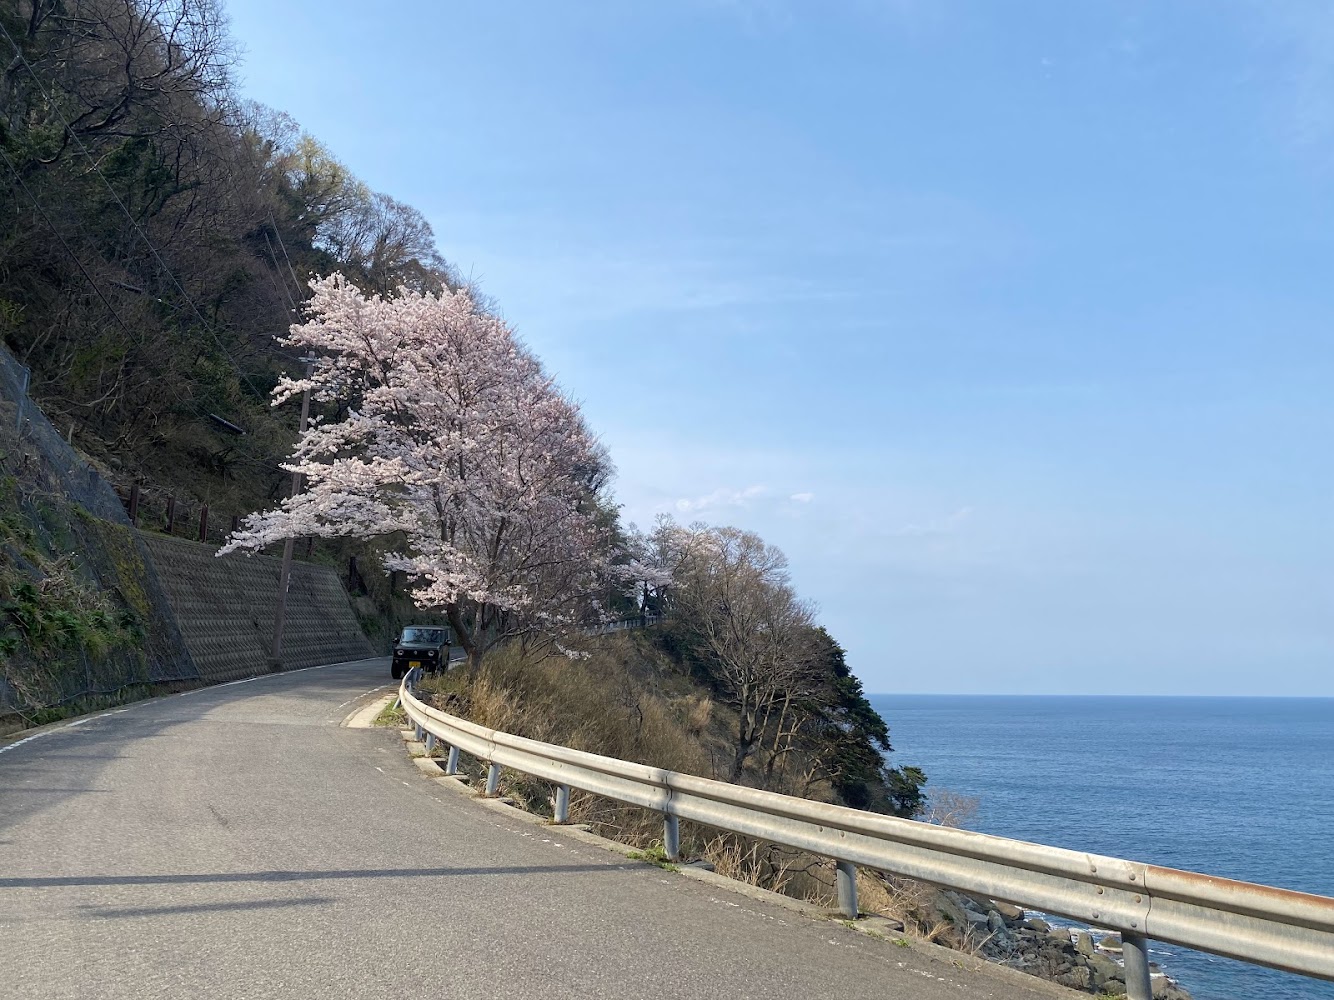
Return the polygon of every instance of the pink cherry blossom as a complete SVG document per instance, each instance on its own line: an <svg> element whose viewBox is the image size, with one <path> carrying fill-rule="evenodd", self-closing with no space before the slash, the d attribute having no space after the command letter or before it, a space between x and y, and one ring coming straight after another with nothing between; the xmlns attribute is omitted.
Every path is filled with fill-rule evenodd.
<svg viewBox="0 0 1334 1000"><path fill-rule="evenodd" d="M442 610L454 628L474 672L483 652L501 638L572 623L588 608L588 598L601 584L607 540L597 501L611 473L608 456L587 430L577 406L569 401L503 321L479 308L467 290L432 295L403 290L395 298L367 297L339 275L313 281L307 322L293 326L283 345L317 357L310 378L283 378L273 392L274 406L310 389L315 406L342 416L315 422L301 435L285 468L304 476L305 490L274 509L251 515L218 553L259 549L281 539L303 536L381 538L387 546L384 567L406 573L418 607Z"/></svg>

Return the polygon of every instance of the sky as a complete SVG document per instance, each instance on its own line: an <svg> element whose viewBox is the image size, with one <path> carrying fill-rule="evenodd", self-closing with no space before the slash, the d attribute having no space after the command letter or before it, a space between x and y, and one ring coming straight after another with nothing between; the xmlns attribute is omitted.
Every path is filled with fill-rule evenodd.
<svg viewBox="0 0 1334 1000"><path fill-rule="evenodd" d="M423 211L445 256L481 287L577 401L613 456L625 519L647 526L658 514L752 529L788 553L793 578L871 692L1334 695L1334 462L1334 9L1322 0L1107 0L995 3L990 0L741 0L456 4L404 0L387 16L341 0L228 0L242 93L288 113L370 185Z"/></svg>

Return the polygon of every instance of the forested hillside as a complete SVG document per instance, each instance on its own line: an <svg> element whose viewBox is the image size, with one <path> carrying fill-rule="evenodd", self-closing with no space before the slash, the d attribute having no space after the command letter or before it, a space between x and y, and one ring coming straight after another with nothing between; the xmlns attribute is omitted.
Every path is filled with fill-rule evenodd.
<svg viewBox="0 0 1334 1000"><path fill-rule="evenodd" d="M0 337L32 371L31 394L59 427L126 480L136 477L243 510L255 509L278 492L285 478L277 466L296 429L293 413L270 411L268 396L281 371L296 367L273 339L293 321L312 275L340 271L368 291L437 290L454 281L420 212L360 183L321 143L280 112L239 100L231 86L235 54L220 7L208 0L35 0L0 3L0 192Z"/></svg>
<svg viewBox="0 0 1334 1000"><path fill-rule="evenodd" d="M709 769L722 777L909 815L920 806L924 775L912 768L886 768L889 729L867 702L838 645L796 593L781 553L746 531L661 522L646 534L621 524L609 488L612 466L581 415L475 289L463 289L420 212L359 182L322 143L281 112L239 100L231 80L237 58L219 5L211 0L0 0L0 338L31 372L31 396L64 434L115 482L141 484L253 516L235 544L258 549L288 537L324 537L367 556L356 580L380 579L394 569L413 587L419 605L448 619L468 651L474 682L488 650L502 643L536 659L577 659L560 634L613 614L666 614L659 652L716 710L702 727L727 743ZM318 420L297 445L308 489L277 511L298 431L293 396L311 389ZM0 623L19 644L25 629L0 578ZM298 353L316 355L308 381Z"/></svg>

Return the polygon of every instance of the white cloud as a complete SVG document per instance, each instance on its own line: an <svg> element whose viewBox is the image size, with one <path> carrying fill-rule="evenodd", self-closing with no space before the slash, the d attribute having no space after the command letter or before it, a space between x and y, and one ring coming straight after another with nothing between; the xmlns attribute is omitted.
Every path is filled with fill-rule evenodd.
<svg viewBox="0 0 1334 1000"><path fill-rule="evenodd" d="M957 532L971 516L973 508L965 506L948 515L923 522L906 524L890 532L892 536L909 537L922 537L948 535Z"/></svg>
<svg viewBox="0 0 1334 1000"><path fill-rule="evenodd" d="M788 498L793 502L803 504L808 504L815 498L815 494L811 492L802 492L793 494Z"/></svg>
<svg viewBox="0 0 1334 1000"><path fill-rule="evenodd" d="M688 498L679 499L674 503L677 510L684 513L695 513L722 507L747 507L751 501L767 492L767 486L756 484L740 490L725 488L720 488L707 495L692 499Z"/></svg>

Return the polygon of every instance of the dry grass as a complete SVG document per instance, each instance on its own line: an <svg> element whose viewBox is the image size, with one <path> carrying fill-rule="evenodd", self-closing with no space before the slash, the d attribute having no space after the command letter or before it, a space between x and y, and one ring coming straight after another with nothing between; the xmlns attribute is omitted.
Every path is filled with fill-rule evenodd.
<svg viewBox="0 0 1334 1000"><path fill-rule="evenodd" d="M934 789L928 794L925 807L916 818L924 822L954 828L966 828L974 821L981 801L976 797L960 794L948 789Z"/></svg>
<svg viewBox="0 0 1334 1000"><path fill-rule="evenodd" d="M687 697L686 703L686 715L685 728L687 733L693 737L698 737L702 735L709 729L713 714L713 701L708 695L700 694Z"/></svg>
<svg viewBox="0 0 1334 1000"><path fill-rule="evenodd" d="M402 728L408 724L407 715L403 708L397 705L395 701L390 701L377 715L372 724L373 726L384 727Z"/></svg>
<svg viewBox="0 0 1334 1000"><path fill-rule="evenodd" d="M908 933L916 937L976 956L990 938L990 934L971 925L961 910L942 891L931 885L899 876L889 875L863 868L858 869L858 891L860 907L864 912L881 914L900 920Z"/></svg>
<svg viewBox="0 0 1334 1000"><path fill-rule="evenodd" d="M628 637L615 635L587 643L588 658L572 659L526 651L514 642L487 655L476 682L469 689L465 672L456 670L424 681L421 688L437 707L482 725L537 740L686 773L709 776L713 770L707 728L712 709L710 699L670 690L672 666L655 658L650 645ZM654 813L576 792L572 795L570 817L573 822L587 823L617 840L643 848L662 837L661 818ZM536 813L551 815L553 791L548 783L506 770L502 775L501 791ZM667 678L657 691L645 683L645 677Z"/></svg>
<svg viewBox="0 0 1334 1000"><path fill-rule="evenodd" d="M631 636L614 636L587 643L587 659L537 655L513 643L488 655L476 682L469 689L465 672L457 670L423 682L422 689L439 708L488 727L547 742L696 775L715 777L714 759L724 759L726 714L684 677L674 681L672 665L658 658L649 643ZM680 833L683 858L707 860L723 876L831 909L835 902L835 870L831 860L683 822ZM937 889L921 883L860 868L858 886L861 910L900 919L910 935L975 953L982 943L959 908ZM576 790L571 793L570 821L590 825L598 834L647 852L661 849L663 825L661 814ZM531 812L552 816L554 789L549 783L507 770L501 776L501 792ZM937 793L937 820L965 821L976 805L973 800ZM481 767L465 758L465 768L480 778Z"/></svg>
<svg viewBox="0 0 1334 1000"><path fill-rule="evenodd" d="M788 889L803 860L801 856L753 839L729 834L717 834L703 844L700 857L713 865L717 874L750 885L781 893Z"/></svg>

